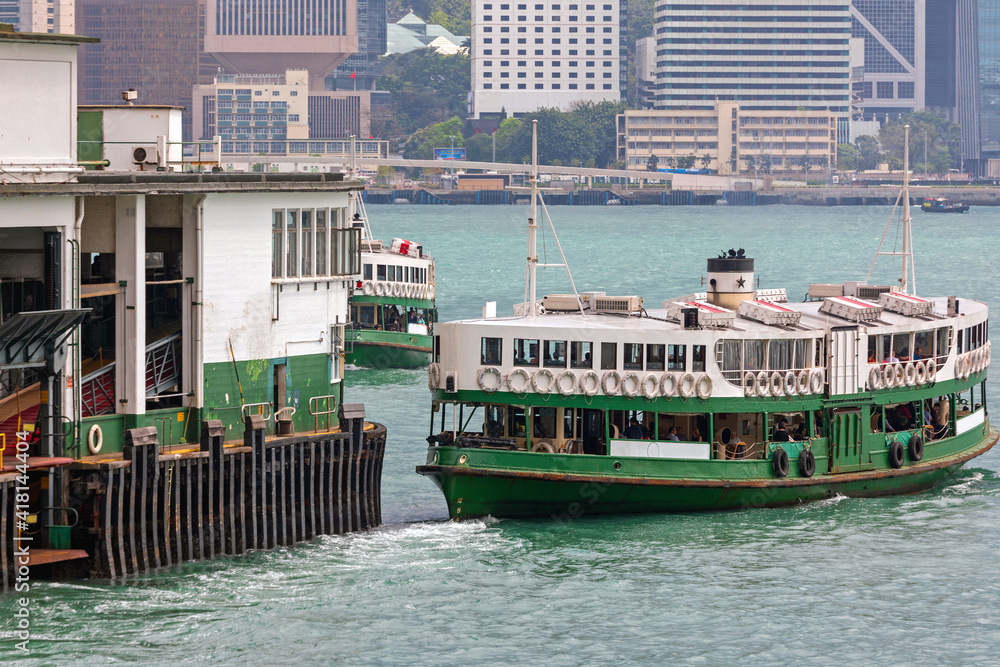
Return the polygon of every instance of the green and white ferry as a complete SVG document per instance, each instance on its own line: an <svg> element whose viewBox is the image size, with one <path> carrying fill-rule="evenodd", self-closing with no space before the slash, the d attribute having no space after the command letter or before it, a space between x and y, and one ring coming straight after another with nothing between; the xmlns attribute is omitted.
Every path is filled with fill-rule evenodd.
<svg viewBox="0 0 1000 667"><path fill-rule="evenodd" d="M695 511L790 505L834 496L869 497L920 492L948 478L966 462L992 448L999 436L987 418L985 395L990 353L987 304L973 299L915 295L906 183L901 198L904 247L902 254L903 274L898 286L871 285L864 281L811 285L806 302L788 303L785 288L754 289L754 260L737 250L708 260L707 291L665 299L660 309L645 308L641 298L587 291L535 298L537 188L533 183L525 303L516 305L514 315L441 323L434 334L434 362L429 366L432 418L426 464L416 468L442 488L452 519L483 517L575 517L592 514Z"/></svg>
<svg viewBox="0 0 1000 667"><path fill-rule="evenodd" d="M424 251L420 244L397 238L387 245L373 237L361 195L354 195L353 226L362 230L361 252L362 276L355 284L350 298L351 324L347 337L346 363L358 366L382 368L412 368L426 366L430 360L432 349L432 333L437 314L435 303L435 263Z"/></svg>

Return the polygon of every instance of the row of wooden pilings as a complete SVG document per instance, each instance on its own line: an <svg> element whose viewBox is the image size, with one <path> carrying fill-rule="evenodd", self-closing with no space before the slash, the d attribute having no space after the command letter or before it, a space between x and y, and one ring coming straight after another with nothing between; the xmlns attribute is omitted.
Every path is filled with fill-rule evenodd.
<svg viewBox="0 0 1000 667"><path fill-rule="evenodd" d="M84 572L76 562L76 575L116 578L136 574L186 561L205 559L292 544L324 534L339 534L373 528L381 524L381 479L386 437L385 427L355 418L341 424L346 432L299 436L265 441L265 423L257 414L247 417L243 446L223 446L224 428L220 420L203 421L199 451L180 453L161 452L155 427L126 430L123 459L73 464L69 477L69 505L79 512L79 522L73 531L73 546L86 549L89 555ZM13 545L13 495L2 481L0 532L5 546L1 557L5 590L11 585L14 562L7 545Z"/></svg>

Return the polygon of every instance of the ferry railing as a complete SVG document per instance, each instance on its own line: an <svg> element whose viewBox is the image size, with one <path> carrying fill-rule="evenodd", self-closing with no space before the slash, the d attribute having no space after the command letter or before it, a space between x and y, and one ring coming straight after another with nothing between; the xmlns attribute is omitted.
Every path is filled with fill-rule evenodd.
<svg viewBox="0 0 1000 667"><path fill-rule="evenodd" d="M325 417L327 431L331 430L331 419L330 415L336 414L338 407L338 397L335 395L324 395L310 398L308 406L309 414L314 417L314 430L319 433L319 422L321 417Z"/></svg>

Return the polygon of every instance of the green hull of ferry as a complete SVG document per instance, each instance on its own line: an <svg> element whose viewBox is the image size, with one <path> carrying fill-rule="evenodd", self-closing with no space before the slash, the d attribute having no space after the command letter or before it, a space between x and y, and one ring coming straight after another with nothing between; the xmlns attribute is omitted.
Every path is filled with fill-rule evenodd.
<svg viewBox="0 0 1000 667"><path fill-rule="evenodd" d="M793 463L788 476L777 480L771 470L771 459L739 461L647 459L445 447L430 447L427 463L416 471L431 478L443 490L451 519L461 520L482 517L542 517L564 519L601 514L688 512L788 506L842 495L849 497L878 497L922 492L950 478L967 461L988 451L997 442L998 431L986 425L961 435L926 444L922 461L907 460L899 470L889 466L884 453L872 455L872 469L831 474L828 440L817 438L810 444L817 460L817 471L811 479L800 476Z"/></svg>
<svg viewBox="0 0 1000 667"><path fill-rule="evenodd" d="M360 367L383 368L424 368L430 362L433 345L432 335L416 334L398 331L388 331L378 328L357 328L347 332L348 340L344 363ZM357 312L359 307L370 306L381 308L388 306L399 306L405 310L414 309L429 314L431 321L437 318L433 300L398 297L380 297L360 295L353 295L350 300L354 322L360 321Z"/></svg>

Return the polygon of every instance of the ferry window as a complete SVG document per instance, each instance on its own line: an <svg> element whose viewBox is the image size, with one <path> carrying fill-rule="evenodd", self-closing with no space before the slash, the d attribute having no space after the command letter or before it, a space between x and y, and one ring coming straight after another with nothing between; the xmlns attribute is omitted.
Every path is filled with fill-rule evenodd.
<svg viewBox="0 0 1000 667"><path fill-rule="evenodd" d="M661 344L647 344L647 370L664 370L664 359L665 355L664 352L665 346Z"/></svg>
<svg viewBox="0 0 1000 667"><path fill-rule="evenodd" d="M538 366L538 347L539 341L536 339L514 339L514 366Z"/></svg>
<svg viewBox="0 0 1000 667"><path fill-rule="evenodd" d="M568 440L574 438L574 416L578 411L571 408L567 408L564 410L563 429L562 437Z"/></svg>
<svg viewBox="0 0 1000 667"><path fill-rule="evenodd" d="M532 435L533 438L539 438L554 439L556 436L556 408L550 408L534 407L532 415L533 428Z"/></svg>
<svg viewBox="0 0 1000 667"><path fill-rule="evenodd" d="M360 306L357 311L356 322L363 328L375 328L375 305L367 305L365 306Z"/></svg>
<svg viewBox="0 0 1000 667"><path fill-rule="evenodd" d="M668 370L673 371L680 371L682 372L686 370L686 345L668 345L668 361L669 363Z"/></svg>
<svg viewBox="0 0 1000 667"><path fill-rule="evenodd" d="M508 409L507 417L508 415L509 433L508 437L524 438L526 434L525 417L525 409L522 407L516 407L510 406Z"/></svg>
<svg viewBox="0 0 1000 667"><path fill-rule="evenodd" d="M287 242L286 265L287 277L296 277L298 274L298 211L287 211Z"/></svg>
<svg viewBox="0 0 1000 667"><path fill-rule="evenodd" d="M440 336L436 335L433 339L433 355L435 363L440 363L441 356L440 353Z"/></svg>
<svg viewBox="0 0 1000 667"><path fill-rule="evenodd" d="M393 264L388 266L387 279L389 281L396 281L396 268Z"/></svg>
<svg viewBox="0 0 1000 667"><path fill-rule="evenodd" d="M593 368L592 351L592 342L570 342L570 349L571 355L570 364L572 368Z"/></svg>
<svg viewBox="0 0 1000 667"><path fill-rule="evenodd" d="M720 342L717 348L717 361L722 369L723 374L727 381L737 384L740 384L742 380L742 341L736 340L725 340Z"/></svg>
<svg viewBox="0 0 1000 667"><path fill-rule="evenodd" d="M812 339L796 339L793 344L794 348L794 358L792 367L798 369L811 367L810 361L812 354L811 347L812 343Z"/></svg>
<svg viewBox="0 0 1000 667"><path fill-rule="evenodd" d="M897 333L892 335L892 344L893 356L902 361L909 361L909 333Z"/></svg>
<svg viewBox="0 0 1000 667"><path fill-rule="evenodd" d="M878 337L875 335L869 335L868 340L868 363L878 363L880 362L877 343Z"/></svg>
<svg viewBox="0 0 1000 667"><path fill-rule="evenodd" d="M931 345L930 332L918 332L914 334L912 361L916 361L924 359L931 354Z"/></svg>
<svg viewBox="0 0 1000 667"><path fill-rule="evenodd" d="M485 411L484 434L489 437L503 437L505 434L504 424L505 420L505 411L503 406L491 405L487 405Z"/></svg>
<svg viewBox="0 0 1000 667"><path fill-rule="evenodd" d="M623 368L626 370L643 370L643 345L639 343L626 343L624 346L624 361Z"/></svg>
<svg viewBox="0 0 1000 667"><path fill-rule="evenodd" d="M309 210L303 210L301 213L301 225L302 247L301 257L302 261L302 267L301 276L306 277L313 275L313 226L312 224L313 212Z"/></svg>
<svg viewBox="0 0 1000 667"><path fill-rule="evenodd" d="M386 265L377 265L377 280L381 281L385 281L387 273L386 269Z"/></svg>
<svg viewBox="0 0 1000 667"><path fill-rule="evenodd" d="M768 370L787 370L792 368L793 342L791 339L777 339L769 341L768 350L769 361Z"/></svg>
<svg viewBox="0 0 1000 667"><path fill-rule="evenodd" d="M328 275L327 262L328 246L327 229L327 210L317 210L315 222L315 267L316 275L320 276L324 276ZM368 270L370 274L370 264Z"/></svg>
<svg viewBox="0 0 1000 667"><path fill-rule="evenodd" d="M617 368L617 343L601 343L601 370L612 370Z"/></svg>
<svg viewBox="0 0 1000 667"><path fill-rule="evenodd" d="M886 361L892 356L891 345L891 335L880 335L878 337L880 341L879 349L883 352L880 361Z"/></svg>
<svg viewBox="0 0 1000 667"><path fill-rule="evenodd" d="M272 277L277 278L283 277L283 264L282 266L284 252L283 248L284 244L283 211L273 211L272 241Z"/></svg>
<svg viewBox="0 0 1000 667"><path fill-rule="evenodd" d="M373 275L372 266L371 264L365 264L364 267L363 280L372 280Z"/></svg>
<svg viewBox="0 0 1000 667"><path fill-rule="evenodd" d="M566 341L545 341L544 354L544 366L551 367L566 368Z"/></svg>
<svg viewBox="0 0 1000 667"><path fill-rule="evenodd" d="M692 372L706 372L706 346L702 345L693 345L692 366Z"/></svg>
<svg viewBox="0 0 1000 667"><path fill-rule="evenodd" d="M484 365L493 365L502 364L501 349L502 338L492 338L482 337L481 362Z"/></svg>
<svg viewBox="0 0 1000 667"><path fill-rule="evenodd" d="M744 369L748 371L755 371L765 370L765 345L766 341L754 340L744 341Z"/></svg>

